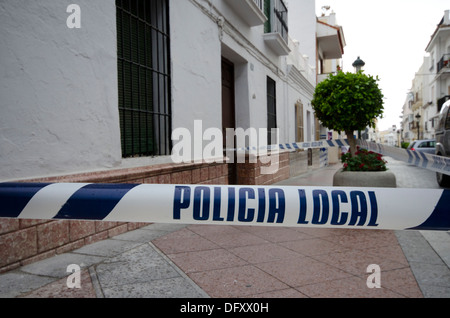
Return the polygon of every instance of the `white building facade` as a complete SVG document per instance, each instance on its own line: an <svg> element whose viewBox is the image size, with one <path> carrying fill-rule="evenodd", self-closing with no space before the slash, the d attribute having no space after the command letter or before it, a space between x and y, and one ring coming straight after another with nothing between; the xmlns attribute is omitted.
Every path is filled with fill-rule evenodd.
<svg viewBox="0 0 450 318"><path fill-rule="evenodd" d="M446 10L443 17L432 36L426 50L429 55L425 60L423 72L431 74L426 76L427 84L424 90L424 94L427 98L424 104L424 116L423 120L425 138L434 138L435 129L442 106L446 101L450 99L450 10Z"/></svg>
<svg viewBox="0 0 450 318"><path fill-rule="evenodd" d="M437 114L439 113L443 104L450 99L450 10L446 10L442 19L438 25L425 51L430 55L428 69L430 73L435 74L430 80L428 89L428 93L430 97L430 101L437 109Z"/></svg>
<svg viewBox="0 0 450 318"><path fill-rule="evenodd" d="M431 35L431 39L426 48L428 55L424 57L423 63L417 72L415 78L413 79L411 89L407 96L403 109L402 130L402 141L407 142L411 142L417 139L435 139L435 129L442 106L446 101L450 99L450 10L446 10L434 33Z"/></svg>
<svg viewBox="0 0 450 318"><path fill-rule="evenodd" d="M193 132L195 120L201 120L204 128L279 128L279 142L314 141L314 116L311 106L315 83L314 57L305 58L299 50L298 43L289 37L288 6L281 0L212 0L94 1L79 0L77 10L69 10L70 2L44 0L39 2L5 1L0 9L0 34L2 77L0 88L1 99L0 134L0 181L48 177L79 173L125 169L171 163L172 131L180 126ZM315 17L314 5L298 11L303 15ZM273 96L269 96L268 90L273 90Z"/></svg>
<svg viewBox="0 0 450 318"><path fill-rule="evenodd" d="M311 104L316 83L316 18L314 1L305 0L285 2L278 0L78 0L76 6L69 0L53 1L4 0L0 5L0 148L0 182L47 182L190 184L233 184L268 185L320 166L324 155L319 150L278 153L270 163L276 164L275 172L263 173L262 155L257 162L233 162L222 149L209 153L195 151L209 145L215 136L205 133L211 128L222 133L226 128L249 130L279 129L277 142L316 141L318 127ZM13 269L28 262L113 236L144 225L136 223L29 220L0 220L0 272ZM179 163L173 161L173 148L185 139L174 136L178 129L189 132L192 146L191 161ZM271 136L267 133L257 136L264 145Z"/></svg>

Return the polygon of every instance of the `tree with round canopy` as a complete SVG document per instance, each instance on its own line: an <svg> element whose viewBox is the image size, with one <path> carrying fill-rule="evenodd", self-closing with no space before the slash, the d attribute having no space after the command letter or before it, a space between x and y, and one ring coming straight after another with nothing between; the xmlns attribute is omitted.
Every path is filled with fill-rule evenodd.
<svg viewBox="0 0 450 318"><path fill-rule="evenodd" d="M384 106L384 97L381 90L378 85L379 79L377 79L360 71L356 73L349 73L339 72L335 75L330 75L328 78L317 85L312 103L313 108L319 121L326 127L332 130L345 132L347 136L350 147L350 151L353 157L357 150L354 132L364 130L368 127L375 127L377 118L383 116Z"/></svg>

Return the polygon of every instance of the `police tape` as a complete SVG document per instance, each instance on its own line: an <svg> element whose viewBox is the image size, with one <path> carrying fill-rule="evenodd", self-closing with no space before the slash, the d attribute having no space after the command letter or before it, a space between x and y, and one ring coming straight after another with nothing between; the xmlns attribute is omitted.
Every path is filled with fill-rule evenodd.
<svg viewBox="0 0 450 318"><path fill-rule="evenodd" d="M264 151L293 151L309 149L342 147L349 146L348 139L338 139L336 140L325 140L309 142L305 142L283 143L265 146L253 147L230 148L226 148L225 151L236 152Z"/></svg>
<svg viewBox="0 0 450 318"><path fill-rule="evenodd" d="M69 183L49 184L3 183L0 187L0 218L52 220L73 220L186 224L273 226L290 227L397 230L450 230L450 190L428 189L364 188L307 187L297 186L217 186L213 185L87 184L73 184Z"/></svg>
<svg viewBox="0 0 450 318"><path fill-rule="evenodd" d="M450 175L450 158L417 151L408 150L362 140L357 140L357 144L362 148L379 153L384 156L388 156L401 161L426 169L445 174ZM298 150L315 149L323 149L349 147L348 139L338 139L336 140L327 140L311 142L287 143L280 144L262 147L251 147L231 149L227 149L227 151L278 151L284 151L293 152Z"/></svg>
<svg viewBox="0 0 450 318"><path fill-rule="evenodd" d="M363 148L380 154L386 156L388 156L406 163L414 165L418 167L437 172L450 175L450 158L426 153L419 151L415 151L404 149L394 147L361 140L358 140L358 145Z"/></svg>

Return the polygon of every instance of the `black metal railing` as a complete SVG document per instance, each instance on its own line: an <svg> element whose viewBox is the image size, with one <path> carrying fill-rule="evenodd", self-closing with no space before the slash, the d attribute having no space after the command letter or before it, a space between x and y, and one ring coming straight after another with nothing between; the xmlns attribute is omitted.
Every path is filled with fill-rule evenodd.
<svg viewBox="0 0 450 318"><path fill-rule="evenodd" d="M279 33L287 44L288 42L288 11L287 7L282 0L264 0L264 12L267 16L268 20L265 25L265 33Z"/></svg>
<svg viewBox="0 0 450 318"><path fill-rule="evenodd" d="M263 8L264 3L263 0L253 0L254 2L260 9L262 11L264 10L264 6Z"/></svg>
<svg viewBox="0 0 450 318"><path fill-rule="evenodd" d="M286 6L282 0L274 0L274 12L276 19L275 18L275 23L273 25L273 32L277 32L280 33L285 42L288 43L288 10Z"/></svg>
<svg viewBox="0 0 450 318"><path fill-rule="evenodd" d="M125 158L132 157L170 155L171 149L171 122L170 59L169 4L168 0L139 1L116 0L116 8L118 71L118 104L120 119L122 154Z"/></svg>
<svg viewBox="0 0 450 318"><path fill-rule="evenodd" d="M438 73L444 68L450 68L450 53L448 54L444 54L440 61L437 64L437 73Z"/></svg>

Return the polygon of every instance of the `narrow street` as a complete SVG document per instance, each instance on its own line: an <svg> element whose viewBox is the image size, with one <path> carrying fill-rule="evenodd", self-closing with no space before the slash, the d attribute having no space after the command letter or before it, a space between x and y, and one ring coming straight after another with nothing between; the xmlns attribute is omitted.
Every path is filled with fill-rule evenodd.
<svg viewBox="0 0 450 318"><path fill-rule="evenodd" d="M396 235L410 266L420 288L425 297L449 297L450 293L450 232L426 231L396 231ZM396 175L397 181L397 187L403 188L441 189L436 180L435 172L417 167L394 159L389 157L384 157L388 162L388 168Z"/></svg>
<svg viewBox="0 0 450 318"><path fill-rule="evenodd" d="M436 175L434 171L428 170L396 160L390 157L385 157L385 159L388 163L388 169L392 171L396 175L398 188L413 188L436 189L440 189L440 187L437 183L436 179Z"/></svg>

